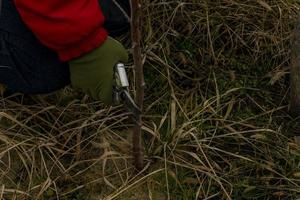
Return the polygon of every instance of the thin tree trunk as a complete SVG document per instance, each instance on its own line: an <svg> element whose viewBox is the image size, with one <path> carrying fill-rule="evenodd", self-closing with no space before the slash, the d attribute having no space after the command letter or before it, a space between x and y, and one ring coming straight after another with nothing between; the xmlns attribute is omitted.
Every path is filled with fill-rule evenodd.
<svg viewBox="0 0 300 200"><path fill-rule="evenodd" d="M290 112L295 116L300 116L300 14L295 24L295 29L293 30L292 45L292 54L290 70L290 79L291 91L290 96L291 94L290 108Z"/></svg>
<svg viewBox="0 0 300 200"><path fill-rule="evenodd" d="M133 49L133 55L135 70L136 78L135 83L136 81L136 102L140 109L143 110L144 92L144 88L145 84L144 81L143 66L141 48L140 44L141 38L140 24L141 12L141 7L140 0L131 0L131 7L132 11L131 22L131 33ZM142 118L143 117L139 116L133 129L133 148L134 164L137 170L141 170L143 167L143 158L142 137L142 133L141 129L142 125Z"/></svg>

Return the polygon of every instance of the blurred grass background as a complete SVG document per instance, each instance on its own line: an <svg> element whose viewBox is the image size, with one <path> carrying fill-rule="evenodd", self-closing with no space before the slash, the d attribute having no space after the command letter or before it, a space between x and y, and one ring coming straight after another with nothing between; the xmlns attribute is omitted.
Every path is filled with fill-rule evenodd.
<svg viewBox="0 0 300 200"><path fill-rule="evenodd" d="M143 0L143 48L145 67L146 90L144 119L145 167L142 173L136 175L132 165L131 142L131 130L132 124L126 111L121 107L106 107L69 88L64 89L53 94L33 96L16 94L0 98L0 199L92 199L118 199L122 200L149 199L157 200L166 199L300 199L300 141L295 140L293 136L299 134L300 128L299 121L288 114L290 46L291 33L300 4L297 0L180 0Z"/></svg>

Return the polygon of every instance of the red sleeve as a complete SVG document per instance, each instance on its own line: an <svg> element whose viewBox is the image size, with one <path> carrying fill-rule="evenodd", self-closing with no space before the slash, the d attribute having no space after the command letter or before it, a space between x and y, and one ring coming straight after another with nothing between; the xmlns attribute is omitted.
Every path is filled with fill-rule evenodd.
<svg viewBox="0 0 300 200"><path fill-rule="evenodd" d="M98 0L18 0L14 0L16 6L22 18L25 23L43 44L57 52L61 60L66 61L79 56L101 45L107 39L107 32L102 26L104 22L104 17L99 5Z"/></svg>

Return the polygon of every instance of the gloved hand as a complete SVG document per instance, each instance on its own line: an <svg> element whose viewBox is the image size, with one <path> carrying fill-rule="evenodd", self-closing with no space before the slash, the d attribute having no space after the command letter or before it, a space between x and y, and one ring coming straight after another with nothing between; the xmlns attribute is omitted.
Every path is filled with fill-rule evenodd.
<svg viewBox="0 0 300 200"><path fill-rule="evenodd" d="M113 75L114 71L114 66L119 62L128 62L128 55L123 45L114 39L109 37L101 46L86 54L78 58L69 61L70 70L71 82L74 88L78 88L89 95L96 100L100 100L106 104L112 104L113 98L113 89L114 79Z"/></svg>

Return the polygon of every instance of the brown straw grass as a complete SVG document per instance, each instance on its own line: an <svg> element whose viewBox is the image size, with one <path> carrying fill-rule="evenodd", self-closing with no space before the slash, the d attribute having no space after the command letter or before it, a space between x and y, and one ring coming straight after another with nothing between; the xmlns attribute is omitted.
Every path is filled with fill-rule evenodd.
<svg viewBox="0 0 300 200"><path fill-rule="evenodd" d="M16 95L0 98L0 199L123 199L188 199L296 199L300 197L300 143L293 140L291 136L299 132L299 121L290 117L287 111L289 86L288 81L288 69L290 57L290 36L295 17L300 7L296 0L221 0L217 1L203 0L168 1L158 0L143 0L143 50L145 66L146 91L144 120L145 167L141 173L136 176L132 164L131 141L131 124L127 113L120 107L106 107L68 88L53 94L38 96Z"/></svg>

